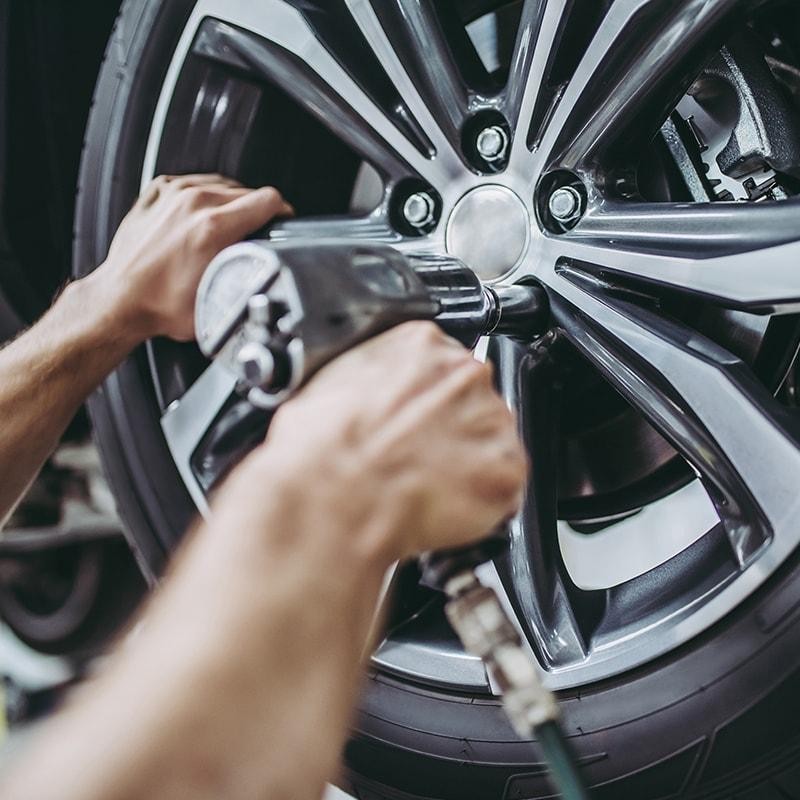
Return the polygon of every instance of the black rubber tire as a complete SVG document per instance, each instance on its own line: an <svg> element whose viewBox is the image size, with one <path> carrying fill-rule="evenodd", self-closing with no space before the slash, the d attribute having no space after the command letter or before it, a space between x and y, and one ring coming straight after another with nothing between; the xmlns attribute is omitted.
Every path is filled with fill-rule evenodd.
<svg viewBox="0 0 800 800"><path fill-rule="evenodd" d="M74 571L75 579L59 607L45 611L31 607L11 586L0 585L0 617L20 640L39 652L82 660L90 658L105 649L132 615L145 593L146 586L126 542L120 537L93 543L67 546L36 557L20 557L41 574L53 569L61 570L66 562Z"/></svg>
<svg viewBox="0 0 800 800"><path fill-rule="evenodd" d="M724 622L664 658L615 679L562 694L564 723L598 798L645 800L671 797L764 800L800 800L800 568L796 555L769 583ZM493 698L449 694L411 685L374 673L366 682L359 721L346 753L351 790L363 800L429 798L441 800L514 800L553 797L535 744L518 741ZM147 133L161 81L194 0L127 0L118 19L99 82L85 147L76 225L75 262L80 275L102 261L113 231L137 193ZM148 574L157 574L188 521L186 497L159 431L153 388L142 352L123 365L90 404L95 428L120 506Z"/></svg>

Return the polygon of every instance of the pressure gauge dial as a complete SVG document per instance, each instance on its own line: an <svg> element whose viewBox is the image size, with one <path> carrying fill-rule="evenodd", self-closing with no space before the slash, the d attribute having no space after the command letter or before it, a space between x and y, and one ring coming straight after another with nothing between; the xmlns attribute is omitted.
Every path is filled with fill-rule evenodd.
<svg viewBox="0 0 800 800"><path fill-rule="evenodd" d="M246 318L250 299L268 288L278 275L280 268L280 261L274 251L254 242L244 242L225 249L209 265L199 285L195 308L195 324L197 340L201 351L209 358L216 356Z"/></svg>

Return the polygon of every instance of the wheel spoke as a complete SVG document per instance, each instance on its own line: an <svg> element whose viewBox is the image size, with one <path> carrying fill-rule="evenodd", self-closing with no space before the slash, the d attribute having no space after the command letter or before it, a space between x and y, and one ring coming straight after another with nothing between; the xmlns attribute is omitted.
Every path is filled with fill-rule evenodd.
<svg viewBox="0 0 800 800"><path fill-rule="evenodd" d="M438 159L453 176L464 169L460 159L460 132L467 115L468 103L467 92L441 29L432 0L419 0L412 4L400 0L345 0L363 35L414 118L431 140Z"/></svg>
<svg viewBox="0 0 800 800"><path fill-rule="evenodd" d="M336 239L350 241L362 241L398 244L403 241L402 235L392 228L381 213L364 217L339 216L302 218L280 221L269 228L269 238L273 241L285 241L301 239Z"/></svg>
<svg viewBox="0 0 800 800"><path fill-rule="evenodd" d="M192 470L191 457L234 390L236 381L233 376L217 362L213 362L181 398L171 404L161 419L162 431L181 477L199 510L205 514L208 509L207 500Z"/></svg>
<svg viewBox="0 0 800 800"><path fill-rule="evenodd" d="M574 0L525 0L521 15L514 52L512 57L505 99L507 118L514 132L510 164L524 170L529 154L531 122L538 104L545 101L546 83L551 64L556 52L558 39Z"/></svg>
<svg viewBox="0 0 800 800"><path fill-rule="evenodd" d="M778 404L741 361L717 345L681 325L640 307L606 295L577 271L565 270L552 282L556 293L550 298L556 320L577 349L658 429L698 472L726 529L735 558L744 567L769 539L793 528L800 503L797 491L800 479L800 430L796 416Z"/></svg>
<svg viewBox="0 0 800 800"><path fill-rule="evenodd" d="M551 243L560 258L636 281L696 294L723 306L758 312L794 312L800 309L800 282L796 269L800 250L800 204L794 200L758 203L652 204L604 204L601 211L588 213L575 229Z"/></svg>
<svg viewBox="0 0 800 800"><path fill-rule="evenodd" d="M312 217L281 221L270 227L268 235L270 240L276 242L291 241L299 244L301 240L307 240L313 245L313 240L332 239L354 242L382 243L389 244L400 251L417 254L439 254L443 246L442 237L436 233L423 237L405 237L392 228L384 216L379 213L363 217L334 216L328 217Z"/></svg>
<svg viewBox="0 0 800 800"><path fill-rule="evenodd" d="M194 45L194 52L238 69L243 69L282 88L361 156L385 175L395 179L416 175L434 186L446 186L452 175L450 164L419 149L369 95L317 36L301 12L282 0L262 0L258 4L242 0L202 0L194 14L204 19Z"/></svg>
<svg viewBox="0 0 800 800"><path fill-rule="evenodd" d="M510 546L507 562L498 564L498 568L521 625L546 666L551 668L577 662L586 656L586 648L574 614L568 590L570 584L560 553L557 531L557 483L558 396L553 387L552 368L546 351L535 352L509 338L491 340L488 357L495 363L498 386L508 404L518 415L520 429L531 460L530 477L523 508L510 525Z"/></svg>
<svg viewBox="0 0 800 800"><path fill-rule="evenodd" d="M660 124L698 70L707 51L704 40L720 29L721 22L741 3L736 0L616 0L604 18L563 94L548 124L539 149L539 167L551 165L574 169L592 160L600 151L618 143L634 122L636 135L647 137ZM642 113L652 125L642 122Z"/></svg>

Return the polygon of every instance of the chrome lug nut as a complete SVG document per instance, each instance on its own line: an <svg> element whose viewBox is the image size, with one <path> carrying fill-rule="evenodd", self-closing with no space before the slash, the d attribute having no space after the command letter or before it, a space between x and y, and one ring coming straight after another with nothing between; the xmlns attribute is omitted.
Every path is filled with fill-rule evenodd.
<svg viewBox="0 0 800 800"><path fill-rule="evenodd" d="M497 161L505 157L508 146L508 136L505 130L499 125L492 125L481 130L476 139L476 147L478 152L483 159L489 162Z"/></svg>
<svg viewBox="0 0 800 800"><path fill-rule="evenodd" d="M421 191L414 193L407 198L403 206L403 215L406 221L411 225L416 228L422 229L430 225L434 220L435 208L434 198L427 192Z"/></svg>
<svg viewBox="0 0 800 800"><path fill-rule="evenodd" d="M271 351L263 344L256 342L249 342L244 344L237 354L236 361L242 379L250 386L265 387L271 382L275 369L275 362Z"/></svg>
<svg viewBox="0 0 800 800"><path fill-rule="evenodd" d="M555 190L550 197L548 203L548 209L555 220L562 223L569 223L574 221L581 215L582 198L578 190L571 186L564 186Z"/></svg>

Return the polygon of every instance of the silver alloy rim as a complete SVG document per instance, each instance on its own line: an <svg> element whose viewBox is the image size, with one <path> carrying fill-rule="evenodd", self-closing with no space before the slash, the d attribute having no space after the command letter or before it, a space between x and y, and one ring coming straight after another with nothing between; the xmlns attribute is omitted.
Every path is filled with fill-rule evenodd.
<svg viewBox="0 0 800 800"><path fill-rule="evenodd" d="M654 504L660 517L673 520L689 507L693 524L666 530L657 547L637 548L630 520L610 526L596 539L582 540L561 526L558 548L552 548L557 524L529 503L514 524L508 575L488 568L486 578L502 587L526 637L547 670L550 686L564 688L606 678L670 651L720 620L760 586L797 547L800 463L795 422L740 361L710 340L611 291L618 281L700 297L721 307L781 315L800 311L798 210L796 200L760 203L648 203L614 200L600 194L591 181L593 166L705 35L742 4L715 0L680 0L652 19L652 0L614 0L548 119L531 142L531 123L569 0L524 1L508 86L489 106L503 111L511 129L507 166L495 174L478 174L461 153L460 132L474 110L475 98L466 95L437 27L433 26L433 2L407 3L399 30L387 29L370 0L346 0L349 13L423 135L422 145L391 119L326 47L299 9L284 0L200 0L191 15L166 77L149 138L142 179L143 186L154 175L171 101L189 53L232 60L284 88L384 176L384 195L376 208L365 216L282 223L271 232L276 240L328 237L386 242L410 252L445 252L448 218L469 193L492 184L521 198L530 222L525 252L502 283L535 278L549 290L557 333L588 361L688 460L699 479ZM671 562L711 531L728 547L732 566L699 594L630 630L622 627L587 638L566 587L569 582L599 592ZM163 415L162 428L178 469L199 509L206 510L206 499L191 469L190 457L233 390L232 380L213 366ZM479 691L490 685L479 663L442 642L422 644L396 637L388 639L375 658L378 665L399 674ZM574 228L554 234L541 224L536 187L556 169L583 178L587 194L585 212ZM391 222L391 192L410 177L433 188L441 200L440 224L422 237L399 234ZM516 408L536 400L520 394L515 378L521 368L535 374L540 362L508 342L492 349L509 404ZM604 548L613 555L606 576L588 572L586 562ZM487 239L504 235L500 223L482 233ZM529 496L541 491L534 477Z"/></svg>

